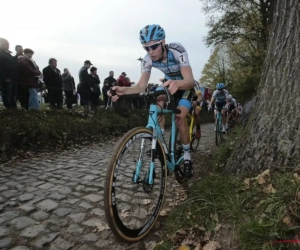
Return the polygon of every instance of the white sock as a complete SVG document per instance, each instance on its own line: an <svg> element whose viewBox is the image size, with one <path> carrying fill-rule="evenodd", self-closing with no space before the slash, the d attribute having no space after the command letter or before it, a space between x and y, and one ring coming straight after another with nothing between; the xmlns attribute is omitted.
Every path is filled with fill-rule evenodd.
<svg viewBox="0 0 300 250"><path fill-rule="evenodd" d="M190 144L185 144L187 145L183 144L182 143L184 154L184 160L191 160L190 148Z"/></svg>
<svg viewBox="0 0 300 250"><path fill-rule="evenodd" d="M164 129L161 129L162 135L164 135Z"/></svg>

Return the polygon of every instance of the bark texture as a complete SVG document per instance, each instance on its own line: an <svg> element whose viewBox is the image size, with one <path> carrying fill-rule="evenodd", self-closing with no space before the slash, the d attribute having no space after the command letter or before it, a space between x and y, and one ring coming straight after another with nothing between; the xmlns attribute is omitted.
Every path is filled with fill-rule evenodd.
<svg viewBox="0 0 300 250"><path fill-rule="evenodd" d="M265 169L293 167L298 164L300 168L300 133L299 129L300 123L300 0L274 0L273 5L273 11L272 24L269 36L269 41L267 53L262 76L258 92L258 98L243 139L238 144L227 164L226 171L233 172L247 172L258 173Z"/></svg>

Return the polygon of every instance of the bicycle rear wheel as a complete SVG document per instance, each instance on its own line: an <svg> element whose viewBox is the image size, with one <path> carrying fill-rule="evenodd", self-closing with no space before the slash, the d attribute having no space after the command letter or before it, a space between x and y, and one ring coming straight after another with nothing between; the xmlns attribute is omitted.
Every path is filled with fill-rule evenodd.
<svg viewBox="0 0 300 250"><path fill-rule="evenodd" d="M166 179L167 175L166 158L161 142L157 140L156 150L154 163L155 167L153 175L153 184L148 184L149 173L151 158L151 148L153 136L153 131L143 127L132 129L124 135L115 148L107 169L104 193L104 205L106 218L109 226L115 236L120 240L128 242L135 242L140 240L148 234L154 225L159 215L160 210L162 206L166 187ZM134 184L133 179L139 158L142 162L138 182Z"/></svg>
<svg viewBox="0 0 300 250"><path fill-rule="evenodd" d="M193 126L192 139L190 143L191 149L192 151L196 151L199 145L200 139L201 138L196 138L196 125L194 124ZM200 130L201 132L201 127Z"/></svg>

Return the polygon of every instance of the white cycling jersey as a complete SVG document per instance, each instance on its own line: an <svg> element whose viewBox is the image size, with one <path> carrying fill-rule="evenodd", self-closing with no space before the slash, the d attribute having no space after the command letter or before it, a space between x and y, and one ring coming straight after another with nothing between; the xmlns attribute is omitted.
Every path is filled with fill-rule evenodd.
<svg viewBox="0 0 300 250"><path fill-rule="evenodd" d="M237 102L235 98L231 98L231 103L234 104L235 107L237 107Z"/></svg>
<svg viewBox="0 0 300 250"><path fill-rule="evenodd" d="M215 90L213 93L212 97L215 98L216 102L219 103L226 103L226 99L229 99L229 94L227 90L219 91L220 90Z"/></svg>
<svg viewBox="0 0 300 250"><path fill-rule="evenodd" d="M151 72L152 67L156 68L160 70L165 74L165 78L168 80L181 80L184 78L181 74L181 67L186 66L190 66L188 55L184 47L179 43L171 43L167 45L166 44L167 54L167 60L164 64L164 62L156 61L152 61L151 57L147 54L144 58L142 64L143 71Z"/></svg>

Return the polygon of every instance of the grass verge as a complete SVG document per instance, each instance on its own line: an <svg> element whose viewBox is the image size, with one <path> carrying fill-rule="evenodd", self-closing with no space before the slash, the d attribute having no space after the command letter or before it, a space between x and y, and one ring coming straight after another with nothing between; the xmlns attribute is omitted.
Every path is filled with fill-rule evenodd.
<svg viewBox="0 0 300 250"><path fill-rule="evenodd" d="M164 230L164 240L156 246L154 250L176 249L181 245L187 246L191 249L203 250L210 249L244 249L248 250L295 249L300 249L295 241L300 238L300 228L299 224L300 214L300 173L283 173L266 171L253 178L248 178L244 176L224 176L222 168L232 149L241 132L229 137L226 143L222 144L214 155L214 159L205 159L207 169L211 169L202 178L196 181L188 191L188 198L183 204L172 210L167 219Z"/></svg>
<svg viewBox="0 0 300 250"><path fill-rule="evenodd" d="M23 156L27 154L31 155L30 152L42 152L50 150L62 150L75 146L84 145L93 142L103 142L108 139L113 137L120 136L132 128L146 125L148 118L148 110L130 111L124 107L122 110L126 116L125 118L110 110L106 110L101 108L94 111L90 111L79 107L71 110L52 111L46 108L38 111L10 110L0 110L0 162L4 162L15 156ZM210 122L213 116L204 112L202 122ZM166 127L170 126L171 122L171 116L166 116Z"/></svg>

